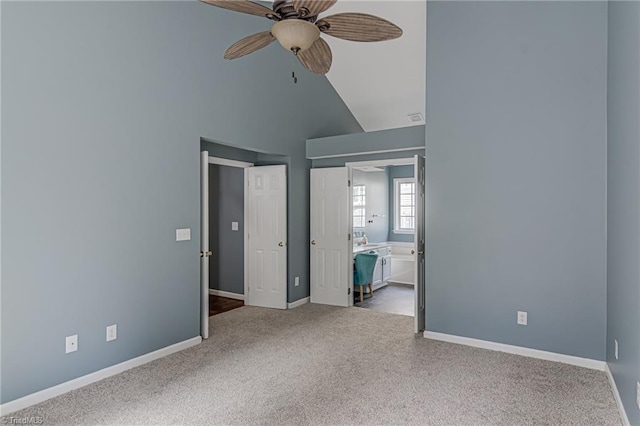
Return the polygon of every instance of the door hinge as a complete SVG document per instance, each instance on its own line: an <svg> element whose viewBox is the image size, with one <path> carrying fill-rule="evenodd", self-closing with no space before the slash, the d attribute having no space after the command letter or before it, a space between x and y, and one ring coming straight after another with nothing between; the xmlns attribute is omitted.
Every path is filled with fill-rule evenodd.
<svg viewBox="0 0 640 426"><path fill-rule="evenodd" d="M351 239L351 234L348 234L348 241L352 240Z"/></svg>
<svg viewBox="0 0 640 426"><path fill-rule="evenodd" d="M348 187L352 186L351 185L351 180L348 180Z"/></svg>
<svg viewBox="0 0 640 426"><path fill-rule="evenodd" d="M351 293L351 288L348 288L348 295L352 294Z"/></svg>

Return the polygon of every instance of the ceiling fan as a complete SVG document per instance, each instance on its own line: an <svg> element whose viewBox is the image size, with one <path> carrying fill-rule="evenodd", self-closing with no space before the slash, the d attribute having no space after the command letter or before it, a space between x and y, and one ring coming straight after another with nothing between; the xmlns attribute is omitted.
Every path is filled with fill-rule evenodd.
<svg viewBox="0 0 640 426"><path fill-rule="evenodd" d="M271 9L249 0L200 0L208 4L230 10L268 18L276 22L270 30L251 35L235 43L226 50L224 59L236 59L265 47L277 39L284 48L293 52L304 67L315 73L326 74L330 69L332 62L332 54L329 45L320 37L322 33L350 41L371 42L395 39L402 35L402 29L385 19L372 15L360 13L340 13L321 18L317 16L336 4L337 0L275 0Z"/></svg>

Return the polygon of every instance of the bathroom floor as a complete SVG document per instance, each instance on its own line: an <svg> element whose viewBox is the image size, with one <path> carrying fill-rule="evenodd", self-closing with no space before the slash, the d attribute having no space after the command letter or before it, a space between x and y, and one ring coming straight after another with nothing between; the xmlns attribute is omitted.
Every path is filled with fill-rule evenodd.
<svg viewBox="0 0 640 426"><path fill-rule="evenodd" d="M364 308L370 309L381 312L410 316L414 316L415 307L414 304L414 287L409 285L395 284L390 284L377 290L375 290L371 298L367 293L362 303L359 302L359 293L355 292L354 306Z"/></svg>

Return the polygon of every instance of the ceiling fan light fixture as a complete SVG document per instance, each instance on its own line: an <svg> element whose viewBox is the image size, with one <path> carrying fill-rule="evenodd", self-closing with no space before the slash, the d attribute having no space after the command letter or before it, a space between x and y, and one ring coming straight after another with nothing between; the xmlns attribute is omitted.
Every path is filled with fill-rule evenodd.
<svg viewBox="0 0 640 426"><path fill-rule="evenodd" d="M309 48L320 36L320 31L316 25L308 21L296 19L286 19L278 22L274 24L271 30L272 34L286 50L292 51L296 54Z"/></svg>

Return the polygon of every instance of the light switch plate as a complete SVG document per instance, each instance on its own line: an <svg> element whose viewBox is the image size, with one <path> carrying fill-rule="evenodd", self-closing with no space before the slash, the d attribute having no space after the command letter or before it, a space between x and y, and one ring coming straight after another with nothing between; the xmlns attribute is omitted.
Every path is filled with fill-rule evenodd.
<svg viewBox="0 0 640 426"><path fill-rule="evenodd" d="M187 241L191 239L191 237L190 228L185 228L183 229L176 229L176 241Z"/></svg>
<svg viewBox="0 0 640 426"><path fill-rule="evenodd" d="M231 226L232 231L238 231L239 229L239 223L237 222L232 222L232 228Z"/></svg>

